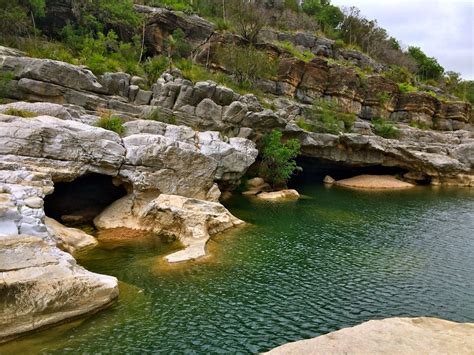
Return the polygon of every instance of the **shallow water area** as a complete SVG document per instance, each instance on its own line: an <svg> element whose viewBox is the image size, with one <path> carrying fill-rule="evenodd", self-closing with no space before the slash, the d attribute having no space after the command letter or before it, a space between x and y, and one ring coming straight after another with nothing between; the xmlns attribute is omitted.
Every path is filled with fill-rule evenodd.
<svg viewBox="0 0 474 355"><path fill-rule="evenodd" d="M238 217L250 223L246 226L214 237L208 244L209 256L198 261L174 265L163 263L163 256L176 250L180 246L163 243L134 243L104 244L80 258L79 262L89 270L116 276L121 282L121 297L114 306L82 321L40 332L0 347L0 354L25 353L184 353L255 353L267 350L286 342L312 337L369 320L397 316L433 316L460 322L474 322L474 190L424 187L395 191L357 191L319 185L305 185L297 190L306 197L297 201L271 202L236 196L226 206Z"/></svg>

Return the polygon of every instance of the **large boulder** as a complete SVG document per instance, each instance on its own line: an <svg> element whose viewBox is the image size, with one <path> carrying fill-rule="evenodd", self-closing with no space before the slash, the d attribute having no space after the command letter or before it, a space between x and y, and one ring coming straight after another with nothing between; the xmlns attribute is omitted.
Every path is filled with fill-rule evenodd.
<svg viewBox="0 0 474 355"><path fill-rule="evenodd" d="M130 194L114 203L93 220L97 228L111 228L124 227L135 229L152 231L160 235L177 239L184 245L185 249L165 257L168 262L177 262L195 259L206 255L205 246L211 235L224 231L243 223L242 221L235 217L220 203L187 198L181 196L162 194L157 197L152 194Z"/></svg>
<svg viewBox="0 0 474 355"><path fill-rule="evenodd" d="M66 321L81 316L97 312L111 304L118 297L118 283L115 277L101 275L89 272L78 265L72 256L50 245L39 237L23 235L15 236L0 236L0 269L2 273L0 284L0 343L29 332Z"/></svg>
<svg viewBox="0 0 474 355"><path fill-rule="evenodd" d="M2 71L8 71L13 73L15 79L24 78L46 82L78 90L82 90L100 93L105 93L104 87L99 83L97 79L90 70L63 62L53 60L24 57L20 57L0 56L0 66Z"/></svg>
<svg viewBox="0 0 474 355"><path fill-rule="evenodd" d="M280 346L266 353L271 355L288 354L411 354L472 354L474 350L474 323L457 323L436 318L421 317L417 318L389 318L381 320L372 320L350 328L346 328L311 339L298 341Z"/></svg>
<svg viewBox="0 0 474 355"><path fill-rule="evenodd" d="M45 193L50 193L52 189L41 175L36 177L23 171L14 172L0 171L0 268L2 275L0 282L0 343L31 331L49 326L95 312L109 305L118 295L118 284L116 278L92 273L79 266L71 255L58 249L57 245L66 246L75 250L84 247L84 241L67 237L63 240L62 226L53 232L45 225L45 216L43 208L43 198Z"/></svg>

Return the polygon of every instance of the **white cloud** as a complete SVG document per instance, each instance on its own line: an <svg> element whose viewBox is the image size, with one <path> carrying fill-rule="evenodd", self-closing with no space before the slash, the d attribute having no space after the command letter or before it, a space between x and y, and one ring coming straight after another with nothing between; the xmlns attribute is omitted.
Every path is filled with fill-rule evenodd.
<svg viewBox="0 0 474 355"><path fill-rule="evenodd" d="M465 79L474 79L474 3L470 0L405 0L393 1L371 0L331 0L334 5L350 7L355 6L359 8L364 16L370 19L376 19L381 27L385 28L389 34L396 38L405 45L419 46L428 55L436 58L445 69L460 72Z"/></svg>

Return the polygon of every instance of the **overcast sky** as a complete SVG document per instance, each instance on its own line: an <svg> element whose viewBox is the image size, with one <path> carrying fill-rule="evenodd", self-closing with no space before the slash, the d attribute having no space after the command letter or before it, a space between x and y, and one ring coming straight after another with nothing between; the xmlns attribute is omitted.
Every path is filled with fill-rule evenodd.
<svg viewBox="0 0 474 355"><path fill-rule="evenodd" d="M361 14L369 19L376 19L381 27L385 28L391 36L395 37L405 46L411 45L420 47L429 56L437 58L438 62L447 70L461 72L463 79L474 79L474 0L400 0L396 1L386 0L331 0L332 4L340 6L356 6L361 10Z"/></svg>

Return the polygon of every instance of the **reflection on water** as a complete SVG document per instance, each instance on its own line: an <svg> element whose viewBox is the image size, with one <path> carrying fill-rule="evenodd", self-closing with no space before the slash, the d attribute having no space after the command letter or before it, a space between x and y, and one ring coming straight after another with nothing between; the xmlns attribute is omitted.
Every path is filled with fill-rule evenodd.
<svg viewBox="0 0 474 355"><path fill-rule="evenodd" d="M0 353L135 353L162 352L167 354L189 352L233 353L238 352L257 353L289 341L312 337L371 319L393 316L433 316L458 321L474 321L474 191L467 189L434 189L426 187L394 192L362 192L319 186L308 186L300 191L310 197L296 202L278 203L259 202L237 197L228 203L233 214L251 223L245 227L213 238L208 245L209 257L196 262L174 265L165 264L162 257L180 247L175 244L163 244L152 238L145 242L136 243L128 238L121 238L120 243L110 242L84 256L80 262L91 271L117 276L121 282L120 301L109 309L82 321L48 330L0 347Z"/></svg>

